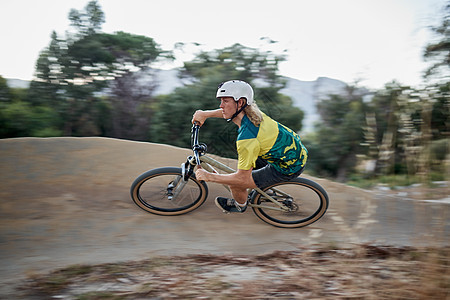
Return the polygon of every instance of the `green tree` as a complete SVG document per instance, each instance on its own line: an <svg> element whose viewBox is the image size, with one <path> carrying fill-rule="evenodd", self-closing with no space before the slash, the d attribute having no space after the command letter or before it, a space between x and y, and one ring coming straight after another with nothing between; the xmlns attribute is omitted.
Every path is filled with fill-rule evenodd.
<svg viewBox="0 0 450 300"><path fill-rule="evenodd" d="M0 77L0 103L8 103L12 101L13 97L11 90L8 85L7 82L8 81L1 76Z"/></svg>
<svg viewBox="0 0 450 300"><path fill-rule="evenodd" d="M97 1L90 1L86 6L84 11L79 11L75 9L71 9L69 13L69 19L73 27L77 28L77 34L87 36L94 34L100 30L102 25L105 21L105 17L103 12L100 7Z"/></svg>
<svg viewBox="0 0 450 300"><path fill-rule="evenodd" d="M433 138L434 140L445 139L450 137L450 81L446 82L432 89L433 93L432 92L433 105L431 123L431 127Z"/></svg>
<svg viewBox="0 0 450 300"><path fill-rule="evenodd" d="M50 107L38 106L33 106L24 101L26 94L24 89L11 89L4 78L0 76L0 138L7 138L33 136L39 136L58 135L61 133L55 128L56 115L54 110Z"/></svg>
<svg viewBox="0 0 450 300"><path fill-rule="evenodd" d="M12 101L12 94L6 80L1 75L0 77L0 138L8 137L9 133L7 129L9 125L8 122L9 121L5 113L5 110Z"/></svg>
<svg viewBox="0 0 450 300"><path fill-rule="evenodd" d="M336 178L340 181L345 181L356 165L357 161L357 155L365 151L361 145L364 140L364 136L365 116L368 110L367 106L363 100L363 96L356 87L348 87L346 95L330 95L328 99L323 99L317 104L318 111L321 117L321 122L316 125L314 134L305 140L309 151L308 166L317 174Z"/></svg>
<svg viewBox="0 0 450 300"><path fill-rule="evenodd" d="M380 90L375 93L370 104L371 110L375 115L376 129L375 139L377 146L378 152L375 157L377 161L376 169L380 174L402 173L406 173L405 154L405 149L415 143L411 139L417 130L416 120L413 116L417 99L413 101L411 97L414 93L410 87L404 86L394 81L385 85L385 88Z"/></svg>
<svg viewBox="0 0 450 300"><path fill-rule="evenodd" d="M397 82L393 82L385 85L385 88L376 92L370 104L370 110L375 117L372 125L375 143L375 155L371 156L377 160L377 170L380 175L399 174L414 175L418 173L428 172L430 146L434 140L445 139L448 135L449 119L448 85L431 86L418 90L402 85Z"/></svg>
<svg viewBox="0 0 450 300"><path fill-rule="evenodd" d="M281 77L277 74L278 70L278 64L286 59L284 55L278 55L268 51L261 52L256 49L243 46L239 44L231 45L233 46L207 52L201 51L193 61L184 63L183 73L183 77L192 78L199 80L209 77L213 77L218 76L226 79L235 78L249 82L259 79L263 80L271 88L280 88L284 87L284 82Z"/></svg>
<svg viewBox="0 0 450 300"><path fill-rule="evenodd" d="M61 125L65 135L97 135L110 128L105 125L106 120L102 120L99 108L103 111L108 107L99 103L98 93L110 85L112 92L123 90L125 83L135 86L131 79L136 77L128 75L134 72L147 69L158 57L172 58L170 53L161 50L159 46L152 38L121 32L110 34L100 32L101 26L104 21L104 15L97 1L90 1L83 11L71 10L69 18L75 31L65 39L59 37L53 32L49 46L41 52L36 64L36 79L31 84L29 102L37 105L44 104L54 107L60 115ZM119 124L117 118L125 120L121 95L113 95L110 109L114 111L109 114L114 124ZM120 137L125 137L112 131L110 135ZM127 116L130 121L138 116ZM126 80L120 79L126 76ZM123 124L129 127L131 124Z"/></svg>
<svg viewBox="0 0 450 300"><path fill-rule="evenodd" d="M176 89L172 94L161 96L155 104L155 113L150 132L151 140L155 142L164 143L182 147L190 147L190 133L192 114L198 109L214 109L218 107L218 101L215 100L214 96L217 90L217 82L208 84L206 80L204 84L195 84ZM201 131L201 141L206 142L210 148L211 151L218 150L214 142L214 133L223 132L216 120L212 119L207 121L207 126L204 126Z"/></svg>
<svg viewBox="0 0 450 300"><path fill-rule="evenodd" d="M421 91L426 96L425 100L421 102L421 112L420 116L423 123L429 126L431 132L421 132L422 136L430 136L431 141L424 138L422 148L422 164L421 173L428 173L429 169L425 166L431 165L432 171L443 174L447 173L447 176L442 175L438 175L440 181L448 178L448 170L445 169L444 159L428 159L434 157L444 157L449 155L450 102L449 92L450 82L449 80L450 72L450 0L443 7L441 22L438 26L431 27L437 38L426 47L423 56L425 60L432 63L430 67L425 71L424 77L429 80L437 82ZM440 154L427 153L429 149L430 148L433 153L433 149L439 149ZM446 145L446 147L438 147L435 145ZM431 113L423 113L429 111L431 105ZM430 144L428 148L427 142Z"/></svg>
<svg viewBox="0 0 450 300"><path fill-rule="evenodd" d="M450 82L433 85L419 91L419 101L413 103L415 108L412 117L416 121L415 140L417 141L413 148L416 153L414 160L408 164L408 168L409 174L414 174L419 176L423 183L427 183L431 180L446 180L448 176L448 171L445 166L448 159L449 152L450 115L450 101L449 92Z"/></svg>
<svg viewBox="0 0 450 300"><path fill-rule="evenodd" d="M424 59L434 63L430 66L425 73L425 78L435 77L448 78L450 71L449 67L450 65L450 0L445 6L443 11L442 22L440 25L432 27L433 32L435 33L438 39L437 41L431 43L425 48L424 55Z"/></svg>

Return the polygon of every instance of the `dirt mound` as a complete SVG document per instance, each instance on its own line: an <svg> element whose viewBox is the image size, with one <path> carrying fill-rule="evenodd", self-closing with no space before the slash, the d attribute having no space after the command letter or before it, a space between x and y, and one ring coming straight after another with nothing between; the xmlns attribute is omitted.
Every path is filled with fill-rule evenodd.
<svg viewBox="0 0 450 300"><path fill-rule="evenodd" d="M36 299L194 299L369 299L447 299L450 276L448 266L449 248L435 249L431 248L389 247L370 245L361 245L351 248L336 249L326 248L303 249L296 251L277 251L269 254L252 256L214 255L197 255L166 257L155 257L151 259L123 263L92 265L75 265L40 276L31 277L20 291L24 298L31 295Z"/></svg>
<svg viewBox="0 0 450 300"><path fill-rule="evenodd" d="M325 217L318 222L302 229L287 230L273 227L262 222L249 211L243 215L225 215L214 206L212 199L219 195L229 196L227 190L219 185L209 184L209 200L196 211L183 216L171 217L151 215L139 209L130 199L129 188L135 177L149 169L165 166L179 166L191 152L188 150L165 145L104 138L21 138L0 140L0 254L1 258L0 281L5 286L9 279L29 273L46 271L71 264L88 263L104 263L145 258L157 255L212 254L253 254L258 255L278 250L288 251L319 243L340 244L376 241L388 244L408 245L418 243L435 243L446 242L449 230L448 218L449 206L444 204L408 201L373 193L317 178L312 178L326 189L330 197L330 207ZM235 160L224 160L225 164L235 168Z"/></svg>

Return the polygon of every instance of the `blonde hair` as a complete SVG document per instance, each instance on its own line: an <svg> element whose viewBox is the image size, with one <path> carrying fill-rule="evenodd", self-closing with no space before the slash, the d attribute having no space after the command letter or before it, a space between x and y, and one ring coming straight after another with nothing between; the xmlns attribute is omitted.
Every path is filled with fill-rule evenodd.
<svg viewBox="0 0 450 300"><path fill-rule="evenodd" d="M255 102L251 103L253 104L247 106L244 110L245 113L249 119L255 126L259 126L261 123L263 119L263 117L262 113L259 108Z"/></svg>

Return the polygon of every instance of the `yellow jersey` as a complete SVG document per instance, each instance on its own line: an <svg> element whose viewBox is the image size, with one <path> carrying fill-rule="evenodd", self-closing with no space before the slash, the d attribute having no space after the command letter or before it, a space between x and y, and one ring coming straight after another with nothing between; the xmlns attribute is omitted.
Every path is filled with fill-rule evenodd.
<svg viewBox="0 0 450 300"><path fill-rule="evenodd" d="M300 137L290 129L272 119L263 113L263 120L259 126L255 126L246 115L242 119L240 128L238 130L238 136L236 141L238 156L238 169L247 170L255 167L255 162L259 156L270 164L278 171L286 175L290 175L299 171L306 163L308 152L301 142Z"/></svg>

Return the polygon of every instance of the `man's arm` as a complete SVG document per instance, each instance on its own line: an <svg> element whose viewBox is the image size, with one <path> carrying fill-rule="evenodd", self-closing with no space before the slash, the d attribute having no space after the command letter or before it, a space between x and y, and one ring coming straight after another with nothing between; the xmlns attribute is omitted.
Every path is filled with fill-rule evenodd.
<svg viewBox="0 0 450 300"><path fill-rule="evenodd" d="M211 173L199 168L196 172L196 178L200 180L233 186L244 188L257 188L253 180L252 173L252 169L244 170L238 169L237 172L229 174L223 174Z"/></svg>
<svg viewBox="0 0 450 300"><path fill-rule="evenodd" d="M222 109L217 109L213 110L204 110L206 111L201 110L197 110L194 114L192 119L192 123L199 122L201 127L206 120L207 119L212 117L217 118L223 118Z"/></svg>

